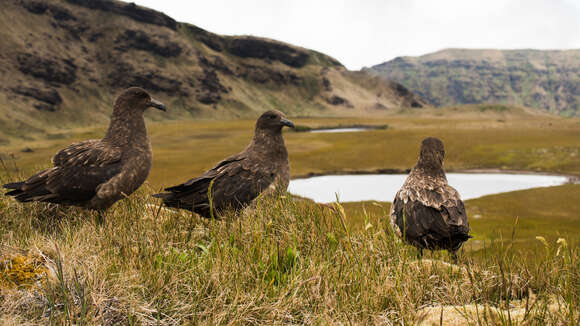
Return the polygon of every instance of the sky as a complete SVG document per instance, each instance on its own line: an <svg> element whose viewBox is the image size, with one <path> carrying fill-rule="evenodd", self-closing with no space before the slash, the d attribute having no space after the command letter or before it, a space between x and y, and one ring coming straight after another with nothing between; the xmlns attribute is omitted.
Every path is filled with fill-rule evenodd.
<svg viewBox="0 0 580 326"><path fill-rule="evenodd" d="M322 52L336 58L349 69L356 70L374 65L402 56L418 56L447 48L550 49L580 49L580 0L363 0L220 0L198 1L172 0L132 0L137 4L161 11L179 21L190 23L214 33L226 35L251 35L270 38Z"/></svg>

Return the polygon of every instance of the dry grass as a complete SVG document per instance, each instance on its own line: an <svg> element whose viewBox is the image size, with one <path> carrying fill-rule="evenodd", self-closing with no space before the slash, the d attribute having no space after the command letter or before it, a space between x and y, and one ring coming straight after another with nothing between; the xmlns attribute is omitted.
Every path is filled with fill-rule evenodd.
<svg viewBox="0 0 580 326"><path fill-rule="evenodd" d="M577 240L578 210L575 199L580 186L571 185L491 196L466 202L471 219L475 240L491 239L493 232L502 236L490 246L466 247L459 266L449 264L446 253L430 254L431 260L416 261L416 250L398 242L390 232L385 232L388 203L347 203L342 210L284 196L266 199L237 218L233 213L218 221L208 221L191 214L159 208L149 193L197 174L224 157L242 149L251 138L253 120L218 122L206 121L149 124L155 159L149 185L109 210L102 226L93 214L72 208L58 208L41 204L22 205L9 198L0 197L0 255L3 262L25 257L49 272L34 274L32 283L5 282L0 291L0 324L215 324L219 325L306 324L345 325L384 324L388 325L439 324L442 306L446 323L460 325L573 325L579 323L580 275ZM483 119L477 111L445 118L434 115L424 118L402 115L384 119L297 119L296 123L312 126L348 124L388 124L390 129L346 134L285 133L293 174L386 168L407 169L415 162L420 139L430 134L444 139L447 150L447 169L488 168L541 170L579 175L578 120L529 116L494 116ZM72 140L101 137L103 129L74 130L57 139L13 144L0 149L9 159L0 183L11 181L48 164L50 156ZM532 237L532 251L522 249L521 241ZM20 153L23 147L32 147L33 153ZM547 228L546 220L556 223L561 226ZM545 236L547 246L534 237ZM567 239L566 245L555 240L560 237ZM513 232L514 218L520 219Z"/></svg>
<svg viewBox="0 0 580 326"><path fill-rule="evenodd" d="M415 250L401 244L388 230L383 216L370 214L367 228L350 230L344 222L348 218L342 210L284 196L263 199L250 211L239 217L229 214L220 220L205 220L187 213L158 208L149 195L152 189L143 189L130 198L119 203L109 210L104 223L100 226L93 214L72 208L56 208L41 204L22 205L5 198L0 199L0 227L2 256L19 252L42 258L47 269L54 271L35 287L3 287L0 291L0 320L6 323L53 324L131 324L154 325L199 324L225 325L340 324L416 324L440 314L440 306L467 309L473 305L488 309L523 308L525 317L518 317L521 325L574 324L579 321L580 250L566 246L559 254L542 255L539 260L543 270L534 269L520 262L517 251L505 246L500 254L474 260L469 252L464 252L459 266L439 261L416 261ZM472 325L487 317L484 308L465 316ZM488 320L489 325L509 325L509 319ZM555 301L559 309L550 310Z"/></svg>

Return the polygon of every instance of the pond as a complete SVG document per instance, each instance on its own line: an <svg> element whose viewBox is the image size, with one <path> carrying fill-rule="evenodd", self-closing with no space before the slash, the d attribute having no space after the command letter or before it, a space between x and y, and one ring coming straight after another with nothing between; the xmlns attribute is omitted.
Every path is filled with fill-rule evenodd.
<svg viewBox="0 0 580 326"><path fill-rule="evenodd" d="M313 133L337 133L356 132L367 131L371 128L354 127L350 128L339 128L319 129L314 129L309 132Z"/></svg>
<svg viewBox="0 0 580 326"><path fill-rule="evenodd" d="M404 182L407 176L406 174L371 174L369 175L330 175L291 180L288 191L293 194L311 199L320 203L335 202L337 193L341 202L350 202L371 200L392 202L393 198ZM475 173L448 173L447 178L450 185L457 189L461 196L465 200L493 194L533 188L561 185L568 182L568 177L564 176L529 174Z"/></svg>

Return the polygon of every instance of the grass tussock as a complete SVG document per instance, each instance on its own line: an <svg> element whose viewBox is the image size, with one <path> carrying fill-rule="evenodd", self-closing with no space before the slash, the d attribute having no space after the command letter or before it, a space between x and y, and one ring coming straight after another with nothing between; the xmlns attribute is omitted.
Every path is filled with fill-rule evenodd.
<svg viewBox="0 0 580 326"><path fill-rule="evenodd" d="M368 215L364 228L351 229L345 221L348 217L341 206L323 206L284 195L259 200L255 206L238 215L231 212L219 220L206 220L189 213L160 208L149 195L153 190L142 190L108 210L102 225L95 214L72 208L55 208L41 204L22 205L8 198L0 198L0 257L19 252L28 257L42 257L43 266L50 271L36 287L6 286L0 287L0 322L11 324L142 325L208 324L215 325L347 324L430 325L445 319L446 324L517 325L577 324L579 320L580 286L580 250L567 245L558 247L548 244L545 254L539 255L537 266L526 265L509 245L483 258L474 259L468 251L462 253L460 266L449 264L448 259L416 261L416 250L404 245L388 230L384 214Z"/></svg>

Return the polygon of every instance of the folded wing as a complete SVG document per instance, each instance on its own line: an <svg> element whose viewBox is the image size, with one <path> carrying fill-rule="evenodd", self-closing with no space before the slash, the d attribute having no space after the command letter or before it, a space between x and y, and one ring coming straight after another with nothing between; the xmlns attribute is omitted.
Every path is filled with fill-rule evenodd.
<svg viewBox="0 0 580 326"><path fill-rule="evenodd" d="M237 209L246 205L254 199L275 180L275 171L270 171L264 166L255 160L250 159L244 152L224 160L200 176L179 185L164 189L168 192L153 195L162 199L167 206L191 210L205 217L211 217L208 193L211 184L211 193L214 212L229 208Z"/></svg>
<svg viewBox="0 0 580 326"><path fill-rule="evenodd" d="M391 207L391 224L394 230L403 238L410 243L420 248L457 250L469 237L469 227L464 206L457 191L443 180L427 182L409 180L398 192Z"/></svg>
<svg viewBox="0 0 580 326"><path fill-rule="evenodd" d="M98 192L98 187L119 173L121 168L122 151L118 148L103 143L99 140L90 140L73 144L57 153L53 159L54 167L40 172L21 182L4 185L4 187L13 190L5 194L13 197L22 202L39 201L72 205L81 205L92 198Z"/></svg>

